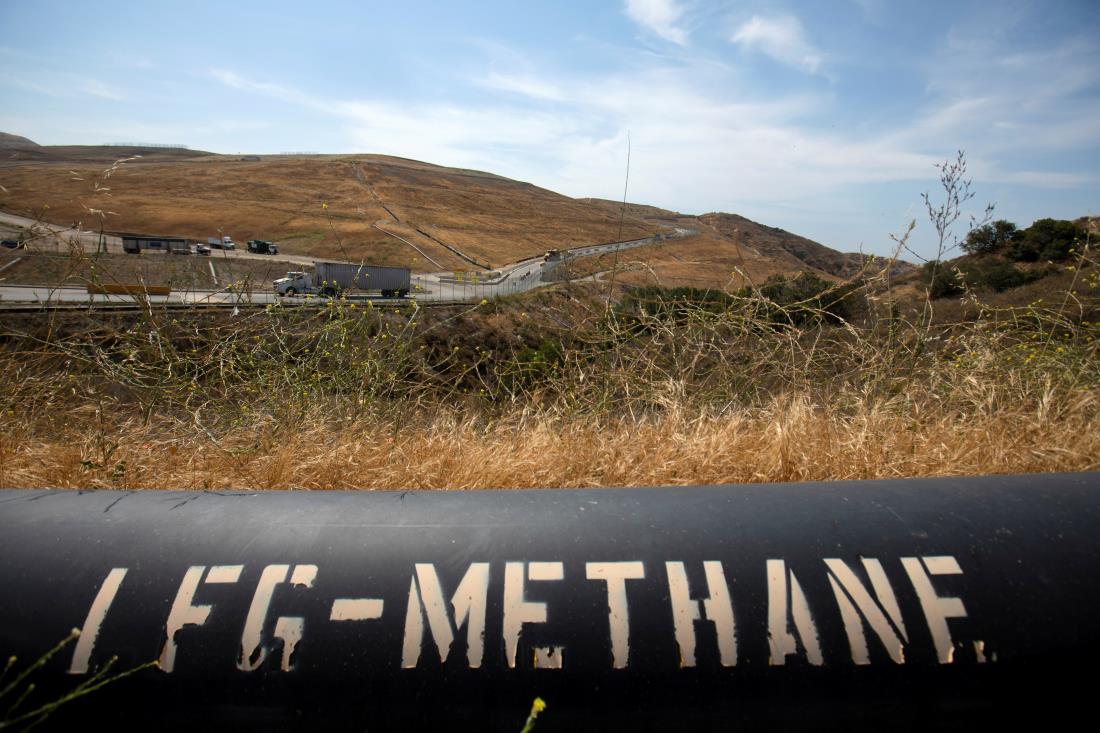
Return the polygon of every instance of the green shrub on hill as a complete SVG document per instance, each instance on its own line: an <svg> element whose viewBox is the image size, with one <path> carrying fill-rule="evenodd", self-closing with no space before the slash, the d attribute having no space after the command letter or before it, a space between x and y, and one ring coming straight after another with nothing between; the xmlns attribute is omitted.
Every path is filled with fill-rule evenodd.
<svg viewBox="0 0 1100 733"><path fill-rule="evenodd" d="M1022 270L1009 261L999 257L985 257L946 263L933 261L925 264L922 269L922 281L929 290L931 297L935 299L963 294L967 288L984 289L1000 292L1036 281L1049 274L1049 270Z"/></svg>
<svg viewBox="0 0 1100 733"><path fill-rule="evenodd" d="M927 289L931 298L936 299L961 294L964 290L957 268L938 260L932 260L923 265L921 271L921 281Z"/></svg>
<svg viewBox="0 0 1100 733"><path fill-rule="evenodd" d="M1019 261L1033 261L1044 260L1059 261L1070 257L1074 249L1085 241L1086 233L1084 228L1070 221L1045 218L1035 222L1012 239L1006 253L1012 259Z"/></svg>
<svg viewBox="0 0 1100 733"><path fill-rule="evenodd" d="M967 253L973 255L984 255L999 254L1010 260L1031 262L1043 260L1060 261L1070 257L1074 249L1084 241L1087 235L1085 228L1076 222L1046 218L1035 221L1029 228L1021 230L1012 222L1000 220L978 227L970 231L960 247Z"/></svg>
<svg viewBox="0 0 1100 733"><path fill-rule="evenodd" d="M750 304L754 310L762 307L769 322L796 326L824 322L836 323L854 317L857 299L853 296L860 286L856 283L836 284L807 271L792 277L774 275L759 287L748 286L731 295L718 290L684 287L667 288L656 286L633 287L624 297L620 310L624 313L636 313L668 320L676 320L689 314L696 315L703 313L718 314Z"/></svg>
<svg viewBox="0 0 1100 733"><path fill-rule="evenodd" d="M1040 279L1049 273L1045 270L1022 270L1011 263L999 258L974 260L963 265L964 277L967 283L977 287L984 287L997 292L1021 286Z"/></svg>
<svg viewBox="0 0 1100 733"><path fill-rule="evenodd" d="M988 254L1004 252L1018 234L1017 226L1013 223L1005 220L1000 220L972 229L961 245L962 249L969 254Z"/></svg>
<svg viewBox="0 0 1100 733"><path fill-rule="evenodd" d="M772 321L799 326L823 321L834 323L854 318L856 298L852 297L859 285L855 283L835 284L808 272L801 272L797 276L788 278L781 275L774 275L759 289L759 293L770 303L769 310ZM754 296L753 288L744 288L737 295L747 298Z"/></svg>

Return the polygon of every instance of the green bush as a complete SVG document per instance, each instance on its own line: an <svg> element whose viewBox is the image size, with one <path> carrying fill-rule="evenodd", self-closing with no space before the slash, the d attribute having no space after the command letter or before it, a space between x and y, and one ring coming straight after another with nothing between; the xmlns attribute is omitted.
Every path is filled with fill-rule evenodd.
<svg viewBox="0 0 1100 733"><path fill-rule="evenodd" d="M796 277L786 278L780 275L774 275L759 289L759 293L773 306L769 308L772 321L797 325L820 322L838 322L852 319L855 315L857 299L853 296L860 286L855 283L835 284L808 272L801 272ZM744 299L755 296L753 288L744 288L737 294Z"/></svg>
<svg viewBox="0 0 1100 733"><path fill-rule="evenodd" d="M963 282L960 280L957 269L953 266L938 260L933 260L924 264L921 273L921 280L928 289L930 297L934 299L958 295L964 292Z"/></svg>
<svg viewBox="0 0 1100 733"><path fill-rule="evenodd" d="M926 263L922 270L922 280L928 288L932 298L941 298L963 294L966 288L988 289L999 292L1024 285L1042 278L1049 273L1045 270L1023 271L1010 262L998 257L986 257L977 259L965 260L951 263L933 262Z"/></svg>
<svg viewBox="0 0 1100 733"><path fill-rule="evenodd" d="M1074 222L1047 218L1038 220L1026 229L1019 232L1010 242L1006 252L1010 259L1018 261L1032 261L1043 260L1060 261L1068 258L1086 235L1085 230Z"/></svg>
<svg viewBox="0 0 1100 733"><path fill-rule="evenodd" d="M657 317L675 317L683 315L685 312L702 310L711 313L719 313L726 310L736 302L735 298L720 290L686 287L667 288L658 286L642 286L629 289L621 303L621 311L626 312L638 312Z"/></svg>
<svg viewBox="0 0 1100 733"><path fill-rule="evenodd" d="M962 249L969 254L990 254L1005 251L1019 233L1014 223L1005 220L999 220L976 228L969 232L966 238L961 245Z"/></svg>
<svg viewBox="0 0 1100 733"><path fill-rule="evenodd" d="M994 291L999 292L1024 285L1044 277L1047 273L1043 271L1024 271L1019 269L1011 263L999 258L974 261L962 266L965 281L971 286L988 288Z"/></svg>

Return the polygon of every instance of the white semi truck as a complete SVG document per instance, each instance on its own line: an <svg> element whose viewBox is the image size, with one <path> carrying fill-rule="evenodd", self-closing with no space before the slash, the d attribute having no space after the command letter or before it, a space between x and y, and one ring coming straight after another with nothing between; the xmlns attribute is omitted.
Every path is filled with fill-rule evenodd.
<svg viewBox="0 0 1100 733"><path fill-rule="evenodd" d="M277 294L283 296L315 294L334 298L345 291L377 292L383 297L406 297L410 291L411 271L407 268L324 262L316 262L312 273L301 271L288 272L285 277L275 280L274 287Z"/></svg>
<svg viewBox="0 0 1100 733"><path fill-rule="evenodd" d="M214 237L208 238L207 245L212 248L219 249L231 250L235 249L235 244L230 236L224 236L220 238Z"/></svg>

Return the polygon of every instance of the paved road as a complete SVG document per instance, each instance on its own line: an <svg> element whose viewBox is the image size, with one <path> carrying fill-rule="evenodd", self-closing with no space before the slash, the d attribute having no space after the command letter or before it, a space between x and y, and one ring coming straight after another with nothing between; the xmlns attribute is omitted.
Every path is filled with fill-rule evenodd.
<svg viewBox="0 0 1100 733"><path fill-rule="evenodd" d="M136 301L134 297L126 295L89 294L85 288L71 287L52 288L45 286L0 286L0 313L7 307L34 305L83 305L94 304L117 305L133 305ZM281 299L272 292L235 293L224 291L195 290L174 292L166 296L150 295L147 300L153 304L216 306L228 308L245 305L266 305L282 301L286 306L320 302L320 299L299 297ZM360 296L350 298L357 301L385 304L397 304L410 302L402 299Z"/></svg>
<svg viewBox="0 0 1100 733"><path fill-rule="evenodd" d="M501 268L499 276L493 279L474 281L454 281L452 273L441 273L414 277L414 284L419 284L423 290L430 291L438 297L446 300L470 301L527 291L550 284L547 276L560 265L580 257L593 256L658 244L672 240L694 236L698 231L687 229L676 229L673 233L633 240L593 245L562 251L554 258L539 257L527 259ZM475 273L468 273L467 278L472 277Z"/></svg>
<svg viewBox="0 0 1100 733"><path fill-rule="evenodd" d="M46 223L22 216L0 211L0 223L7 224L26 229L39 244L54 245L62 247L70 241L78 241L91 251L95 251L102 244L108 253L123 253L121 238L113 235L101 235L94 231ZM282 254L275 256L250 253L244 250L212 250L211 257L220 257L262 260L272 262L284 262L295 265L312 265L316 258L309 256Z"/></svg>
<svg viewBox="0 0 1100 733"><path fill-rule="evenodd" d="M551 283L547 276L560 265L576 258L622 251L695 235L695 230L677 229L672 233L628 241L597 244L561 251L553 257L540 256L523 260L501 268L495 273L468 272L458 279L453 272L414 274L411 279L412 289L411 296L422 302L471 302L528 291ZM0 302L40 302L73 303L84 302L125 303L133 300L129 295L90 295L82 288L59 288L6 286L0 288ZM94 232L41 223L21 216L0 212L0 221L62 240L73 238L94 249L100 241L100 235ZM224 304L230 307L245 296L222 291L190 291L150 297L150 302ZM214 257L248 258L287 263L289 271L302 265L313 265L316 258L290 255L270 256L223 250L215 252ZM278 300L272 292L256 291L249 296L252 303L269 303ZM109 251L122 251L120 238L107 236L106 243ZM288 304L305 302L304 297L285 299Z"/></svg>
<svg viewBox="0 0 1100 733"><path fill-rule="evenodd" d="M66 304L99 303L127 304L135 302L134 297L127 295L115 295L89 294L85 288L73 287L54 288L45 286L0 286L0 304L23 303L35 303L39 304L54 303ZM167 296L152 295L147 297L151 303L186 304L235 305L242 302L264 304L276 301L277 296L270 292L262 292L237 294L225 291L196 290L173 292Z"/></svg>

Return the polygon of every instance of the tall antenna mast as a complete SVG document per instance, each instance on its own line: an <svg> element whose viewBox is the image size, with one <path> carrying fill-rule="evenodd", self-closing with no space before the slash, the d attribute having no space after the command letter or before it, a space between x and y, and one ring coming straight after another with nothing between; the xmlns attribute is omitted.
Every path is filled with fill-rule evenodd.
<svg viewBox="0 0 1100 733"><path fill-rule="evenodd" d="M627 141L628 143L628 149L623 197L620 214L620 221L616 241L622 241L622 236L627 198L629 179L631 152L631 142L630 133L628 129ZM612 271L606 298L606 307L610 309L610 303L614 287L618 264L619 254L619 250L617 247L615 251Z"/></svg>
<svg viewBox="0 0 1100 733"><path fill-rule="evenodd" d="M630 133L628 130L628 150L626 166L626 172L624 184L624 191L617 239L621 242L625 213L625 208L627 200L627 195L629 179L631 152L631 144Z"/></svg>

